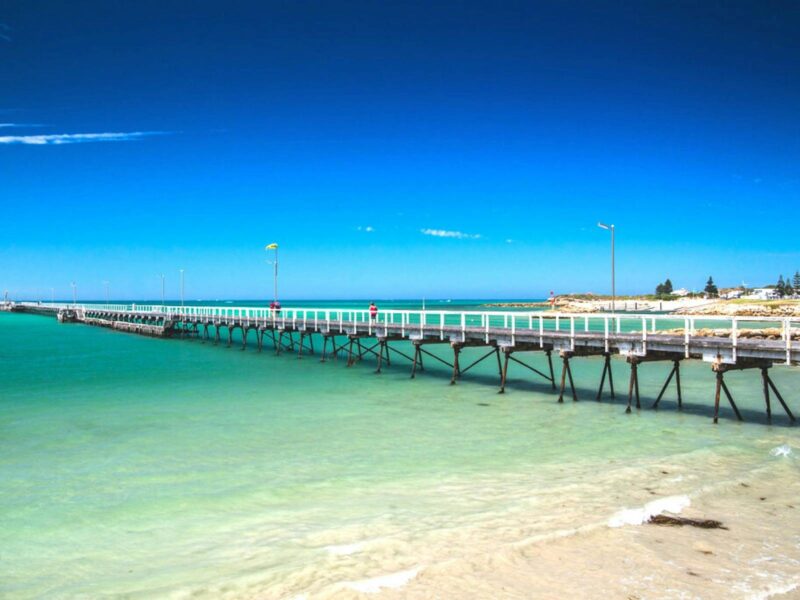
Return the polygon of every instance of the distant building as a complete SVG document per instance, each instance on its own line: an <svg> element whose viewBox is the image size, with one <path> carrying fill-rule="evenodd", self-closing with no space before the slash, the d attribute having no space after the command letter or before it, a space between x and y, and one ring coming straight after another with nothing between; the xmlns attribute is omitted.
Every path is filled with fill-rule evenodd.
<svg viewBox="0 0 800 600"><path fill-rule="evenodd" d="M744 291L740 289L732 289L728 290L725 290L720 293L720 297L724 299L736 299L740 298L744 295Z"/></svg>
<svg viewBox="0 0 800 600"><path fill-rule="evenodd" d="M688 290L684 288L681 288L673 290L672 295L683 297L688 296L691 292Z"/></svg>
<svg viewBox="0 0 800 600"><path fill-rule="evenodd" d="M756 288L745 298L752 299L765 300L769 300L778 299L779 296L775 288Z"/></svg>

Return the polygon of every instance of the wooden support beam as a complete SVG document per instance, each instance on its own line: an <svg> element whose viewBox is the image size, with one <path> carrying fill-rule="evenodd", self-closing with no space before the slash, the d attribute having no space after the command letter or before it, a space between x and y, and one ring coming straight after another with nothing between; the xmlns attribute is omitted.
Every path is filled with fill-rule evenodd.
<svg viewBox="0 0 800 600"><path fill-rule="evenodd" d="M724 380L724 377L720 377L720 381L723 390L736 415L736 416L739 421L743 421L742 417Z"/></svg>
<svg viewBox="0 0 800 600"><path fill-rule="evenodd" d="M553 382L546 374L532 366L527 364L521 360L516 358L509 353L509 359L541 376L543 379Z"/></svg>
<svg viewBox="0 0 800 600"><path fill-rule="evenodd" d="M611 364L611 355L607 351L604 355L604 364L600 384L597 395L596 400L601 400L605 384L606 376L607 374L610 388L611 398L615 399L615 394L613 382L613 374Z"/></svg>
<svg viewBox="0 0 800 600"><path fill-rule="evenodd" d="M490 356L494 355L498 355L498 360L499 372L502 373L502 368L500 365L499 350L496 346L491 348L491 350L479 358L474 361L465 368L460 369L459 376L462 375Z"/></svg>
<svg viewBox="0 0 800 600"><path fill-rule="evenodd" d="M772 413L771 409L770 390L775 394L791 422L795 422L795 418L769 375L768 369L772 367L772 362L764 359L741 359L734 364L718 363L712 364L712 370L717 374L717 388L715 394L714 424L718 422L718 408L720 391L723 391L731 404L738 419L743 420L724 380L724 373L734 370L743 370L755 368L761 370L762 387L766 408L767 419L771 420Z"/></svg>
<svg viewBox="0 0 800 600"><path fill-rule="evenodd" d="M276 354L280 353L279 352L279 349L278 342L275 336L275 331L272 327L268 330L270 333L271 338L273 345L273 350L274 348Z"/></svg>
<svg viewBox="0 0 800 600"><path fill-rule="evenodd" d="M424 349L420 343L419 348L421 354L420 357L420 368L423 369L422 362L422 354L427 355L441 363L451 368L453 367L453 365L440 357Z"/></svg>
<svg viewBox="0 0 800 600"><path fill-rule="evenodd" d="M452 385L454 385L458 376L459 378L461 373L459 365L459 356L461 349L460 345L454 344L452 346L454 354L453 366L452 375L450 383Z"/></svg>
<svg viewBox="0 0 800 600"><path fill-rule="evenodd" d="M628 415L631 411L631 406L634 393L636 397L636 408L641 409L640 400L638 378L638 360L633 357L627 359L631 366L631 371L629 385L628 406L627 404L626 412Z"/></svg>
<svg viewBox="0 0 800 600"><path fill-rule="evenodd" d="M673 366L659 393L657 398L652 407L656 410L669 384L674 375L676 379L678 398L678 405L680 409L682 406L680 383L680 360L673 360Z"/></svg>
<svg viewBox="0 0 800 600"><path fill-rule="evenodd" d="M548 362L550 377L552 388L554 391L556 388L555 379L552 358L552 350L547 350L546 353Z"/></svg>
<svg viewBox="0 0 800 600"><path fill-rule="evenodd" d="M570 387L574 401L578 401L577 394L574 385L570 364L571 352L561 352L562 364L562 370L560 391L558 401L559 403L563 403L563 399L567 378L569 381Z"/></svg>
<svg viewBox="0 0 800 600"><path fill-rule="evenodd" d="M767 381L772 390L776 396L792 422L795 422L795 418L774 383L767 374Z"/></svg>
<svg viewBox="0 0 800 600"><path fill-rule="evenodd" d="M381 341L379 343L380 348L379 349L377 366L376 373L379 374L381 373L382 365L384 357L384 348L387 342ZM388 349L387 352L388 355Z"/></svg>
<svg viewBox="0 0 800 600"><path fill-rule="evenodd" d="M507 379L508 366L509 360L509 356L512 351L508 348L503 348L504 359L503 366L501 373L501 385L500 389L498 393L504 394L505 390L505 387Z"/></svg>
<svg viewBox="0 0 800 600"><path fill-rule="evenodd" d="M325 362L326 360L326 355L328 340L329 336L324 334L323 335L323 344L320 362Z"/></svg>
<svg viewBox="0 0 800 600"><path fill-rule="evenodd" d="M411 362L413 362L413 357L391 346L389 343L392 340L386 339L386 351L387 365L391 365L391 362L389 358L391 351L405 358Z"/></svg>

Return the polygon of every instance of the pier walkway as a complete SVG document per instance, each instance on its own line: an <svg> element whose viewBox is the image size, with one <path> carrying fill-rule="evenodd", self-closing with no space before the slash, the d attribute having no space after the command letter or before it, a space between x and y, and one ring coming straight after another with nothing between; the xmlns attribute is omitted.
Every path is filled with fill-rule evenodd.
<svg viewBox="0 0 800 600"><path fill-rule="evenodd" d="M163 337L193 337L233 345L235 330L244 349L250 340L262 351L265 339L277 353L285 350L314 353L314 338L321 346L321 360L346 356L348 366L368 355L376 357L378 373L395 356L409 361L413 378L426 358L439 361L452 370L451 384L479 362L494 356L497 362L500 392L505 391L509 362L518 363L550 383L562 402L566 393L578 401L569 361L576 357L595 356L605 357L597 398L601 398L607 383L612 398L615 394L610 361L613 356L622 357L630 366L627 411L641 407L637 366L643 362L670 361L673 367L655 403L656 408L672 380L681 406L680 367L682 360L699 359L709 363L715 376L714 419L717 423L721 393L725 395L738 419L742 417L724 380L724 373L733 370L758 369L761 374L767 417L771 417L771 395L776 397L792 422L795 417L768 374L773 365L799 366L800 362L800 318L729 317L608 313L574 314L538 312L383 310L372 320L367 309L287 308L277 311L259 307L30 303L8 305L8 310L57 316L61 322L76 321L135 333ZM548 358L546 371L525 363L522 353L541 352ZM464 347L484 348L485 353L470 365L463 365L459 355ZM452 350L451 362L425 349L432 344L447 344ZM561 362L560 377L555 377L553 354ZM397 347L397 342L410 343L413 350L406 352Z"/></svg>

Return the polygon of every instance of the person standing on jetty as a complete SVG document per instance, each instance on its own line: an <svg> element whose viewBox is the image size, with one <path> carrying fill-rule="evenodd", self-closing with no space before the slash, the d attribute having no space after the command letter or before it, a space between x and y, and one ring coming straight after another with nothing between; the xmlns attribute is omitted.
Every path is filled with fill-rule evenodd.
<svg viewBox="0 0 800 600"><path fill-rule="evenodd" d="M377 320L378 308L374 302L373 300L369 305L370 320L374 322L375 321Z"/></svg>

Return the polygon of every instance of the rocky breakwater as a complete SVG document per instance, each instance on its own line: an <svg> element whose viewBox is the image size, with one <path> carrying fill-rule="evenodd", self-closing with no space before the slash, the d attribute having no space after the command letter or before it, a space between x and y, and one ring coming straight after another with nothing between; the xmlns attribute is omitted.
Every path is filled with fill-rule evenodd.
<svg viewBox="0 0 800 600"><path fill-rule="evenodd" d="M764 327L766 328L751 328L737 329L737 338L742 339L782 340L784 335L782 330L778 328ZM731 329L711 328L699 328L692 332L692 336L727 338L731 336ZM661 331L659 333L671 335L678 335L683 336L685 331L682 327ZM800 331L793 330L791 333L791 340L800 340Z"/></svg>
<svg viewBox="0 0 800 600"><path fill-rule="evenodd" d="M769 302L757 303L742 303L721 301L698 307L689 307L676 310L674 314L730 316L771 317L775 318L788 317L800 317L800 301Z"/></svg>
<svg viewBox="0 0 800 600"><path fill-rule="evenodd" d="M552 306L550 301L538 302L513 302L491 303L483 305L487 308L514 309L527 309L544 311L547 310L553 310L562 313L591 313L602 312L603 308L607 302L601 303L596 301L582 300L578 300L570 298L556 298L555 302Z"/></svg>

